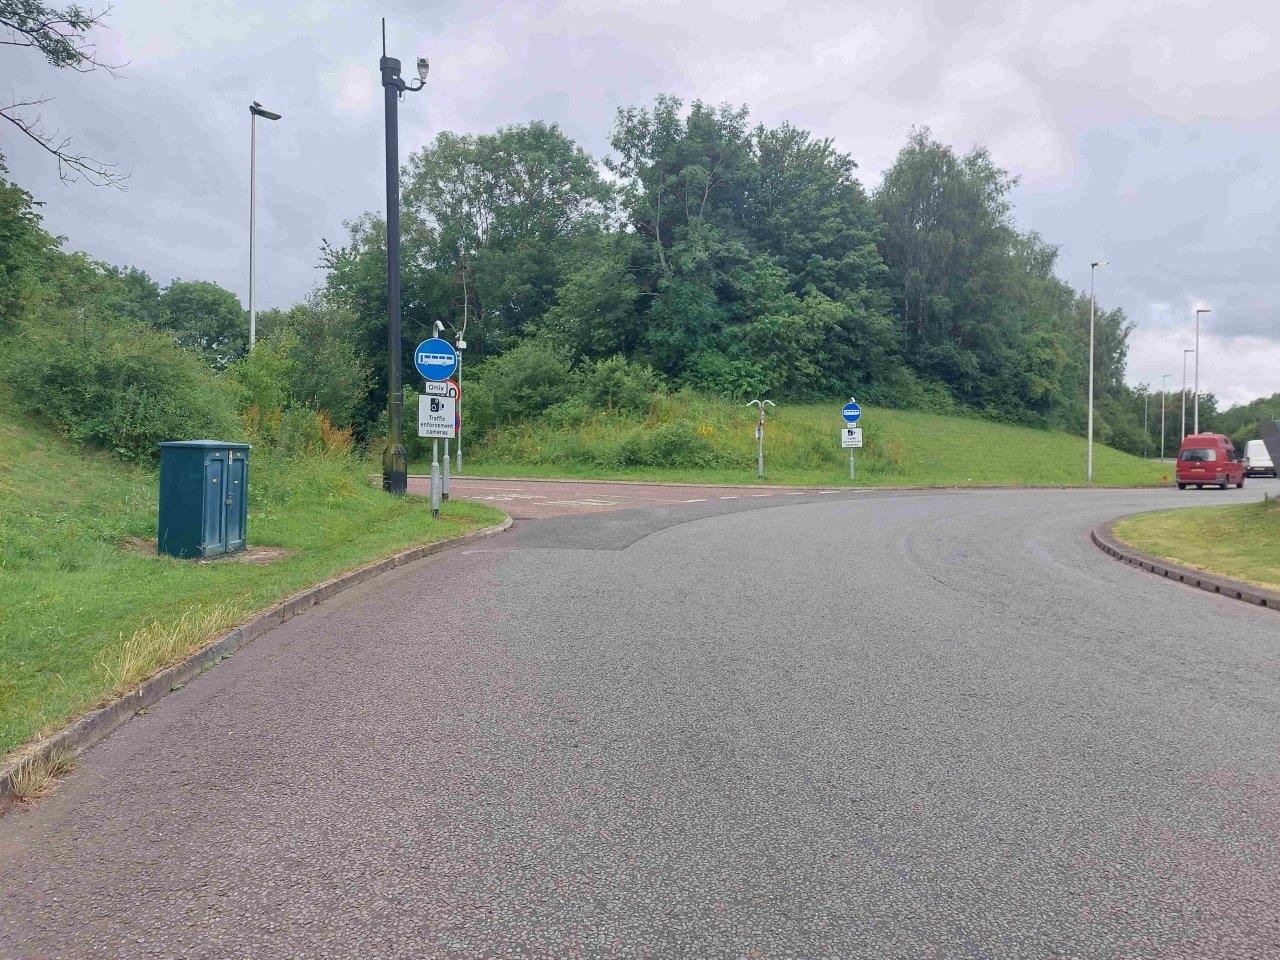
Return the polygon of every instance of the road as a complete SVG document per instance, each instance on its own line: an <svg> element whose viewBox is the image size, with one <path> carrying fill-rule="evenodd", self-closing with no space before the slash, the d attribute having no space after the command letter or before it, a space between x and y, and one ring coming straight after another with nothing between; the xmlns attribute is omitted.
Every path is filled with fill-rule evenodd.
<svg viewBox="0 0 1280 960"><path fill-rule="evenodd" d="M0 957L813 957L1280 957L1280 614L1159 580L1106 557L1086 540L1093 522L1139 509L1257 498L1265 482L1237 493L1155 491L873 492L701 502L530 519L503 536L404 568L322 605L267 635L90 750L62 789L30 811L0 818Z"/></svg>

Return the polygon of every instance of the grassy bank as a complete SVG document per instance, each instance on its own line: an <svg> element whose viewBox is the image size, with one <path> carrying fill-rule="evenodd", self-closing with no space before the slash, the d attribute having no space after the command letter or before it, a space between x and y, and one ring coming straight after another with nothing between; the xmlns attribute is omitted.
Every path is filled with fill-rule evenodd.
<svg viewBox="0 0 1280 960"><path fill-rule="evenodd" d="M1274 590L1280 590L1280 501L1270 500L1250 504L1170 510L1137 515L1120 521L1114 526L1114 533L1121 541L1147 553L1188 567L1229 577Z"/></svg>
<svg viewBox="0 0 1280 960"><path fill-rule="evenodd" d="M570 411L493 429L485 437L466 438L464 468L471 474L630 479L722 483L755 483L754 410L698 396L678 395L662 401L646 414ZM992 485L1072 486L1085 482L1085 443L1075 435L914 411L864 408L864 449L857 452L857 485L985 486ZM766 432L766 483L809 485L848 484L848 452L839 447L839 404L783 406L770 411ZM1169 467L1095 444L1095 480L1099 485L1138 486L1169 482ZM418 462L414 471L426 472L430 464Z"/></svg>
<svg viewBox="0 0 1280 960"><path fill-rule="evenodd" d="M202 563L158 557L141 542L155 537L156 481L154 471L125 466L109 456L88 454L45 430L0 411L0 755L141 680L264 607L307 586L410 545L452 537L501 520L500 512L474 505L449 503L441 520L433 522L421 497L395 501L368 485L373 467L347 458L251 461L249 529L251 546L279 547L285 555L263 565L227 561Z"/></svg>

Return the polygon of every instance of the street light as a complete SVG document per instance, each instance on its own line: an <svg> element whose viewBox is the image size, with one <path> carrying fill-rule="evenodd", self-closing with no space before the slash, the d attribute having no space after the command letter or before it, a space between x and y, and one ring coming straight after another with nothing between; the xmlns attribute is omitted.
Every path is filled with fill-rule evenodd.
<svg viewBox="0 0 1280 960"><path fill-rule="evenodd" d="M425 86L429 65L426 59L420 57L417 62L418 80L415 85L406 84L400 75L401 65L400 60L386 56L385 23L383 18L382 25L383 49L379 64L384 95L386 158L388 311L387 345L388 349L388 399L389 435L383 462L383 490L402 497L407 490L407 453L402 442L401 427L403 396L401 385L401 299L400 258L401 236L399 211L398 102L405 92L417 92Z"/></svg>
<svg viewBox="0 0 1280 960"><path fill-rule="evenodd" d="M1100 266L1105 266L1107 262L1102 260L1091 263L1090 298L1089 357L1087 435L1087 459L1086 482L1091 485L1093 481L1094 389L1095 343L1095 271Z"/></svg>
<svg viewBox="0 0 1280 960"><path fill-rule="evenodd" d="M1183 349L1182 368L1181 413L1181 439L1185 439L1187 435L1186 430L1186 395L1187 377L1186 360L1187 354L1196 352L1192 347Z"/></svg>
<svg viewBox="0 0 1280 960"><path fill-rule="evenodd" d="M252 350L256 340L256 308L255 304L256 284L256 120L259 116L272 121L281 120L281 114L266 110L258 101L253 101L249 108L251 115L251 174L250 197L250 267L249 290L249 328L248 347Z"/></svg>
<svg viewBox="0 0 1280 960"><path fill-rule="evenodd" d="M1200 314L1212 312L1209 308L1198 308L1196 312L1195 351L1195 362L1194 366L1195 372L1194 399L1194 433L1200 433L1198 416L1199 398L1199 382L1198 378L1199 368L1199 340Z"/></svg>
<svg viewBox="0 0 1280 960"><path fill-rule="evenodd" d="M1165 410L1166 406L1167 386L1166 381L1170 380L1172 375L1166 374L1162 376L1161 417L1161 450L1160 457L1162 464L1165 460L1165 444L1166 440L1165 436L1166 418Z"/></svg>

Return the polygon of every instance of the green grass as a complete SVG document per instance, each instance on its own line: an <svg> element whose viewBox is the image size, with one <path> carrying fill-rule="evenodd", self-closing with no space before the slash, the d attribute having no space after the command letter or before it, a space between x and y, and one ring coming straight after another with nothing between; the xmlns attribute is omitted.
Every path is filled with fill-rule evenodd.
<svg viewBox="0 0 1280 960"><path fill-rule="evenodd" d="M277 546L291 552L282 559L261 567L238 562L198 563L155 556L130 541L155 538L156 476L152 470L129 467L105 455L90 454L8 412L11 407L0 394L0 756L90 708L120 688L172 660L256 611L305 587L411 545L452 537L501 520L502 513L473 504L447 503L441 521L431 521L428 503L421 498L392 499L367 482L376 469L364 462L342 457L273 462L260 457L251 462L249 537L251 546Z"/></svg>
<svg viewBox="0 0 1280 960"><path fill-rule="evenodd" d="M1218 574L1271 589L1280 589L1280 500L1266 500L1251 504L1168 510L1136 515L1119 521L1114 527L1114 535L1123 542L1147 553L1195 569Z"/></svg>
<svg viewBox="0 0 1280 960"><path fill-rule="evenodd" d="M646 415L607 412L557 414L496 429L479 442L467 439L464 468L468 474L744 484L755 483L754 410L698 396L677 395L660 402ZM1070 434L922 412L863 407L864 449L857 451L857 486L1081 486L1085 479L1085 440ZM848 485L848 453L839 446L839 403L781 406L770 412L765 434L766 483L806 485ZM1095 483L1104 486L1143 486L1169 483L1171 465L1149 461L1095 444ZM430 464L418 462L413 471L427 473Z"/></svg>

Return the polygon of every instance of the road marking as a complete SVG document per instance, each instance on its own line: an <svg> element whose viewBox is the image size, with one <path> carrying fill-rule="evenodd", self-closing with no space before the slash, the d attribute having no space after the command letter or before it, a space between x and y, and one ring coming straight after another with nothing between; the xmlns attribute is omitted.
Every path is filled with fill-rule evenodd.
<svg viewBox="0 0 1280 960"><path fill-rule="evenodd" d="M691 499L687 499L682 502L688 503L701 502L705 502L706 498L695 498Z"/></svg>
<svg viewBox="0 0 1280 960"><path fill-rule="evenodd" d="M804 495L805 491L790 491L785 493L781 495L788 495L795 496Z"/></svg>
<svg viewBox="0 0 1280 960"><path fill-rule="evenodd" d="M772 496L774 494L754 494L756 495L751 495L753 498L766 497Z"/></svg>

